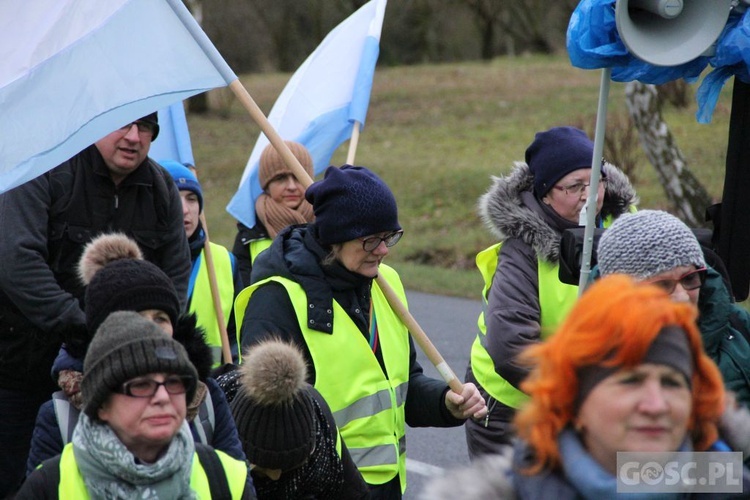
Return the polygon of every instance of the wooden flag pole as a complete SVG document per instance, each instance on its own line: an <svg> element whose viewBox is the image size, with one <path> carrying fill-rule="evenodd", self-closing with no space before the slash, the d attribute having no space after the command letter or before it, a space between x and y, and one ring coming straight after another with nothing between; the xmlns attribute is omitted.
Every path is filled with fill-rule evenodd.
<svg viewBox="0 0 750 500"><path fill-rule="evenodd" d="M352 128L352 132L350 140L346 163L350 165L354 165L354 161L358 145L359 136L360 136L361 123L355 120Z"/></svg>
<svg viewBox="0 0 750 500"><path fill-rule="evenodd" d="M445 381L454 392L461 394L463 386L454 373L408 310L382 276L378 275L376 282L383 292L390 305L408 329L416 342L441 375ZM233 92L279 153L302 185L306 190L313 181L276 131L240 81L237 79L228 85Z"/></svg>
<svg viewBox="0 0 750 500"><path fill-rule="evenodd" d="M205 199L204 202L204 209L200 214L200 221L205 234L204 249L204 258L207 268L207 274L214 308L221 339L222 357L224 363L228 364L233 362L224 315L219 292L214 263L210 246L210 242L209 233L205 216ZM191 168L197 179L197 170L192 166Z"/></svg>

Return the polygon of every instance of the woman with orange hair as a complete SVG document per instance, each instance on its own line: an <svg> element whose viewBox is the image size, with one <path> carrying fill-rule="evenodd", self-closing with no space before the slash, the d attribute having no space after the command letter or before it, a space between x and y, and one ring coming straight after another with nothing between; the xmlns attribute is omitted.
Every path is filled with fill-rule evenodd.
<svg viewBox="0 0 750 500"><path fill-rule="evenodd" d="M701 337L695 323L697 312L692 304L675 302L662 290L653 285L639 284L624 275L611 275L593 284L581 297L553 337L529 349L521 356L534 367L523 387L531 399L517 414L515 422L519 437L511 458L488 457L506 471L478 482L473 479L482 465L460 473L464 477L445 478L448 483L465 485L473 491L462 491L460 498L496 498L500 491L507 497L509 491L517 498L612 498L617 492L617 452L729 451L728 447L719 439L717 424L725 404L725 394L720 373L715 364L704 352ZM744 490L750 493L750 471L742 469ZM437 492L442 485L432 484L429 493L432 498L443 498Z"/></svg>

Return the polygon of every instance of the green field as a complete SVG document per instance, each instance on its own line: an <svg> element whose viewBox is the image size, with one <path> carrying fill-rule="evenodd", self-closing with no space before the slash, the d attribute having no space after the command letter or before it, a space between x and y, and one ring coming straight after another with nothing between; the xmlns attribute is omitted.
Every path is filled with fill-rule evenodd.
<svg viewBox="0 0 750 500"><path fill-rule="evenodd" d="M494 241L476 215L476 200L490 185L490 175L508 173L514 161L521 160L536 131L559 125L593 123L598 99L600 72L572 68L566 56L535 56L497 59L491 63L478 62L386 68L376 70L366 126L361 135L355 163L369 167L384 178L396 195L405 236L389 255L389 262L399 270L407 288L433 293L478 298L482 282L473 264L475 254ZM206 197L206 213L211 239L231 247L235 234L235 220L224 210L239 182L245 164L259 134L259 128L226 88L211 93L212 113L206 116L188 115L196 164ZM666 108L663 113L689 167L717 200L721 195L731 99L731 80L723 91L711 124L697 124L695 100L687 109ZM634 177L642 208L668 209L664 192L645 156L640 153ZM244 75L240 80L267 115L291 74ZM624 84L612 83L608 111L611 121L625 115ZM331 161L338 166L345 162L348 144L344 143ZM691 86L693 96L698 84Z"/></svg>

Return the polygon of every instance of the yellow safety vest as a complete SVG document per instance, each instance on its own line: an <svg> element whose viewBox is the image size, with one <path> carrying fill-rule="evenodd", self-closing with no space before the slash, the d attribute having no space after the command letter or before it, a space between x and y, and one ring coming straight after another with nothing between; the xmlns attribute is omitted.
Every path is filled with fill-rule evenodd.
<svg viewBox="0 0 750 500"><path fill-rule="evenodd" d="M320 333L307 327L308 300L304 289L296 282L280 277L272 277L249 286L239 295L235 304L236 321L239 329L250 297L257 288L271 281L277 282L284 286L294 307L300 327L313 360L316 375L315 387L324 397L331 409L342 437L365 481L370 484L384 484L399 474L402 492L406 486L405 421L404 407L407 395L409 376L409 332L390 306L376 281L372 287L372 300L378 327L381 350L388 377L383 372L366 338L340 305L333 301L333 334ZM406 305L406 299L403 286L396 272L382 263L379 271Z"/></svg>
<svg viewBox="0 0 750 500"><path fill-rule="evenodd" d="M199 258L195 261L194 266L198 266L190 302L190 312L196 315L197 325L205 330L205 339L211 349L213 358L213 367L221 366L222 362L222 342L208 276L207 266L205 260L205 251L201 251ZM209 242L216 275L216 279L224 320L224 326L226 327L230 318L234 296L234 278L231 258L226 248L213 242ZM235 342L239 345L239 330L237 330Z"/></svg>
<svg viewBox="0 0 750 500"><path fill-rule="evenodd" d="M510 407L517 408L529 397L495 372L493 360L485 348L486 333L485 313L487 309L487 299L497 265L499 253L502 243L497 243L479 253L476 258L476 263L484 280L484 286L482 294L483 308L478 320L479 332L472 346L471 353L471 365L474 376L479 383L493 398ZM541 339L547 339L562 321L575 303L578 295L578 287L560 282L558 277L559 265L537 259L538 263Z"/></svg>
<svg viewBox="0 0 750 500"><path fill-rule="evenodd" d="M273 240L270 238L263 238L261 239L252 240L249 245L249 251L251 263L253 263L259 254L264 250L270 247Z"/></svg>
<svg viewBox="0 0 750 500"><path fill-rule="evenodd" d="M62 500L70 499L85 500L90 498L88 491L75 459L72 443L68 443L63 449L60 459L60 481L58 487L58 498ZM244 462L233 458L218 450L215 450L220 460L226 475L232 499L241 499L244 491L248 470ZM190 481L190 487L196 494L197 498L204 499L211 499L208 477L200 462L196 452L193 457Z"/></svg>

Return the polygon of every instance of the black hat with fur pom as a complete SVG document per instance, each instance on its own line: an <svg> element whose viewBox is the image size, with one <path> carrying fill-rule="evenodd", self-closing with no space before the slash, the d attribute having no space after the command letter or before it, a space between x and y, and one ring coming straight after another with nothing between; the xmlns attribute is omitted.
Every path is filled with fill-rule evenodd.
<svg viewBox="0 0 750 500"><path fill-rule="evenodd" d="M132 311L139 312L151 309L163 310L170 318L172 325L176 325L180 309L178 296L171 279L156 265L143 259L142 253L135 241L120 232L98 236L87 245L79 262L79 276L86 287L85 299L86 327L92 335L110 313L116 311Z"/></svg>
<svg viewBox="0 0 750 500"><path fill-rule="evenodd" d="M316 415L306 379L307 369L303 356L297 348L290 344L275 340L268 340L253 346L247 350L241 366L241 385L230 406L245 453L250 463L268 469L290 470L305 463L315 449Z"/></svg>

